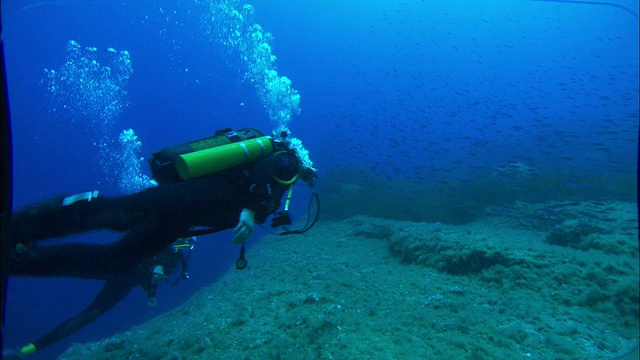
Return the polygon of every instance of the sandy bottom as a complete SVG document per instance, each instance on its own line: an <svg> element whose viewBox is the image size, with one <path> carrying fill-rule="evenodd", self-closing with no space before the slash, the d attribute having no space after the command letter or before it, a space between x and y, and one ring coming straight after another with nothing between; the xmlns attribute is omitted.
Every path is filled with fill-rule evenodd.
<svg viewBox="0 0 640 360"><path fill-rule="evenodd" d="M95 343L73 345L61 359L484 359L611 359L626 354L638 344L638 242L635 203L574 202L536 204L519 203L509 207L489 209L477 222L462 226L395 221L357 216L340 222L321 222L304 236L265 237L246 254L251 265L244 271L230 270L220 281L200 291L181 307L123 333Z"/></svg>

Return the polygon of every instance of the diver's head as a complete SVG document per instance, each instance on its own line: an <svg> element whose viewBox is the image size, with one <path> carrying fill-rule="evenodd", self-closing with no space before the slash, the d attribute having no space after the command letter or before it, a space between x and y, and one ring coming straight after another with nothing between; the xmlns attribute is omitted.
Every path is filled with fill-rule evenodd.
<svg viewBox="0 0 640 360"><path fill-rule="evenodd" d="M157 265L152 268L151 273L151 278L150 282L155 285L166 278L166 275L164 271L164 267L160 265Z"/></svg>
<svg viewBox="0 0 640 360"><path fill-rule="evenodd" d="M279 131L273 131L272 138L277 147L281 150L293 152L299 161L301 169L298 178L306 182L312 189L315 184L315 180L317 177L317 169L313 166L313 162L310 160L309 153L305 147L302 144L301 140L295 137L290 136L290 133L288 129L284 128Z"/></svg>

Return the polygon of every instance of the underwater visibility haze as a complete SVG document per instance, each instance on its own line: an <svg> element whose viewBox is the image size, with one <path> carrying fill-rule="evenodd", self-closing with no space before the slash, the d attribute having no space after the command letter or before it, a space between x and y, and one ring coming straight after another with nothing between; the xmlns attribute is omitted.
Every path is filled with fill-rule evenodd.
<svg viewBox="0 0 640 360"><path fill-rule="evenodd" d="M319 224L303 235L273 236L268 225L256 229L248 243L246 270L235 270L238 248L231 245L231 231L199 237L189 260L189 280L172 284L177 274L159 285L156 307L147 306L144 290L136 288L112 310L71 336L32 355L31 359L544 359L637 359L639 302L637 179L639 108L638 1L527 0L387 0L267 1L263 0L89 1L2 1L2 28L13 135L14 209L54 197L92 190L108 195L130 194L157 185L146 163L153 152L165 147L211 136L219 129L255 128L266 134L287 132L305 167L317 169L316 191L322 202ZM101 281L10 277L2 336L5 355L33 341L88 306L102 285ZM311 193L296 185L290 202L295 228L305 224ZM108 243L120 234L101 231L55 240Z"/></svg>

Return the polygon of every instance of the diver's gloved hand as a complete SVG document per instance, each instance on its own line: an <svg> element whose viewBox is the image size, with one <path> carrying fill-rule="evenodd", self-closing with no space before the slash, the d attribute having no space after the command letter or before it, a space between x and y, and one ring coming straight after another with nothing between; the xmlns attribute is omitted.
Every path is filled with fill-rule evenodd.
<svg viewBox="0 0 640 360"><path fill-rule="evenodd" d="M242 244L248 239L251 234L253 230L254 224L254 218L255 214L254 211L244 208L241 213L238 224L233 231L233 244L238 245Z"/></svg>

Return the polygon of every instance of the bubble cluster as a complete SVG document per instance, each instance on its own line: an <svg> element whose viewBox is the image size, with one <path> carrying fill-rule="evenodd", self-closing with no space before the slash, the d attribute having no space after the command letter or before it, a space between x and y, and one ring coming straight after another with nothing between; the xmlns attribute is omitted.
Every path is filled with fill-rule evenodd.
<svg viewBox="0 0 640 360"><path fill-rule="evenodd" d="M308 168L317 171L313 163L310 158L308 150L304 147L301 140L295 137L291 137L290 142L290 146L296 153L298 157L301 161L304 168Z"/></svg>
<svg viewBox="0 0 640 360"><path fill-rule="evenodd" d="M134 193L156 185L158 183L142 172L142 167L145 159L140 156L142 144L139 140L133 129L128 129L121 132L119 137L120 151L117 159L119 172L118 185L121 191L126 194Z"/></svg>
<svg viewBox="0 0 640 360"><path fill-rule="evenodd" d="M230 54L238 57L244 67L244 78L254 85L262 102L277 130L286 128L293 115L300 113L300 96L297 90L293 89L290 80L285 76L279 76L275 65L276 57L272 51L271 43L273 39L271 33L264 31L262 27L253 21L254 8L249 4L239 7L239 1L235 0L212 1L209 5L210 14L206 24L215 42L224 45Z"/></svg>
<svg viewBox="0 0 640 360"><path fill-rule="evenodd" d="M88 128L92 129L91 135L94 142L101 144L105 142L113 127L114 122L121 113L126 104L124 100L126 93L126 86L133 70L131 65L130 54L126 51L119 52L111 48L102 52L94 47L83 48L76 41L70 40L66 46L67 54L64 64L56 70L44 69L45 75L42 82L46 87L50 102L50 111L60 118L68 118L72 122L85 122Z"/></svg>
<svg viewBox="0 0 640 360"><path fill-rule="evenodd" d="M67 53L64 64L57 69L45 69L44 77L41 82L45 85L50 104L49 110L58 119L82 126L97 147L100 154L99 162L107 175L116 178L120 189L126 193L135 192L153 185L153 181L141 172L140 142L132 129L126 130L118 137L114 132L114 126L126 105L126 88L133 69L128 51L116 51L113 47L100 52L96 47L83 47L75 41L69 40L66 49ZM115 143L119 138L119 148Z"/></svg>
<svg viewBox="0 0 640 360"><path fill-rule="evenodd" d="M270 44L273 40L272 34L263 30L261 26L253 21L254 7L248 4L240 7L238 0L224 0L220 1L209 1L207 4L209 12L205 22L205 26L215 42L225 46L230 55L237 56L244 68L244 78L254 85L274 127L273 132L277 134L283 132L290 133L288 125L294 115L300 114L300 96L289 78L278 74L275 63L276 59ZM308 167L313 168L308 152L302 145L299 139L295 139L296 149L299 155L304 156L303 161Z"/></svg>

